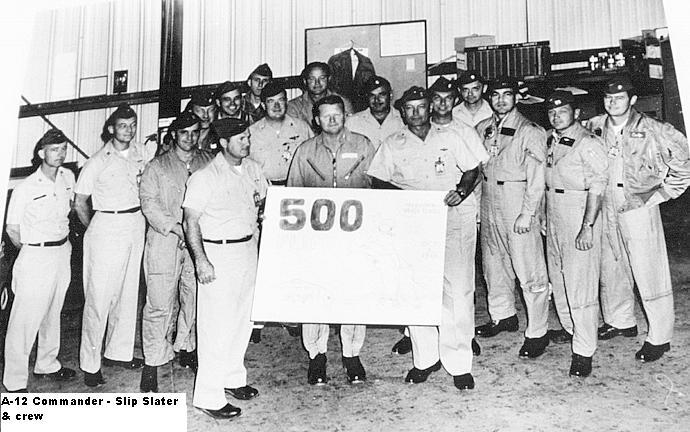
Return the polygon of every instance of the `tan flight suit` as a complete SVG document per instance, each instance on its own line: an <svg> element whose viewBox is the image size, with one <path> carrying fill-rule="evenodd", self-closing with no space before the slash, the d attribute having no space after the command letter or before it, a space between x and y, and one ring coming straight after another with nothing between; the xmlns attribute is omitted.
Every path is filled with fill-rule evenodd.
<svg viewBox="0 0 690 432"><path fill-rule="evenodd" d="M182 223L182 204L187 180L192 173L205 166L212 158L210 153L198 149L188 164L179 159L174 148L155 158L148 164L143 173L139 191L142 211L148 223L144 253L144 270L147 288L147 296L142 319L142 339L145 361L148 366L161 366L174 358L174 353L183 350L189 352L196 350L196 292L197 288L194 264L187 248L180 249L177 244L181 239L170 231L178 223Z"/></svg>
<svg viewBox="0 0 690 432"><path fill-rule="evenodd" d="M680 196L690 184L690 160L687 138L669 124L658 121L638 112L633 108L629 119L619 135L614 132L605 114L589 119L588 128L605 141L609 160L609 185L606 190L603 209L604 223L604 238L602 249L601 302L604 321L615 328L627 328L635 325L634 308L633 282L637 285L649 325L646 341L654 345L661 345L670 341L673 332L674 316L672 287L665 240L658 204Z"/></svg>
<svg viewBox="0 0 690 432"><path fill-rule="evenodd" d="M43 174L40 168L19 184L13 191L7 212L6 224L19 226L22 246L13 267L12 290L15 296L11 311L6 335L3 383L7 390L13 391L27 388L29 357L38 333L38 342L34 373L47 374L59 371L62 366L57 357L60 350L60 316L71 277L71 245L67 238L69 231L69 211L75 182L73 173L60 166L54 182ZM49 246L44 242L55 242Z"/></svg>
<svg viewBox="0 0 690 432"><path fill-rule="evenodd" d="M538 213L545 188L544 172L546 151L546 137L543 129L525 118L514 108L501 122L494 116L479 123L476 129L484 141L484 145L491 157L483 168L480 234L484 274L487 285L489 313L492 320L497 321L515 315L515 275L519 279L527 310L527 326L524 337L537 338L544 336L547 330L549 292L547 272L544 256ZM530 232L523 234L514 233L514 224L519 214L533 215Z"/></svg>
<svg viewBox="0 0 690 432"><path fill-rule="evenodd" d="M135 336L137 306L141 263L145 237L145 220L139 208L139 180L145 166L155 153L155 144L147 147L137 142L130 143L126 157L117 151L110 140L86 162L79 176L74 193L91 196L95 213L84 236L83 271L85 302L83 314L80 353L80 368L87 373L95 373L100 370L103 338L106 334L104 357L118 361L132 361Z"/></svg>
<svg viewBox="0 0 690 432"><path fill-rule="evenodd" d="M218 153L209 164L192 174L187 183L187 188L182 206L202 213L199 222L205 253L214 268L216 279L210 283L198 285L197 298L197 342L198 370L194 387L193 406L214 410L222 408L227 403L223 388L238 388L247 385L247 371L243 363L252 329L250 318L255 284L258 254L257 248L258 232L258 202L265 197L268 184L257 163L246 158L242 160L240 168L229 165L223 153ZM234 240L230 243L218 244L205 241Z"/></svg>
<svg viewBox="0 0 690 432"><path fill-rule="evenodd" d="M287 186L292 187L366 188L370 188L371 180L366 174L367 170L375 152L373 146L365 136L351 132L345 127L338 148L332 149L325 144L321 134L304 142L295 153L288 175ZM314 359L318 354L326 353L329 333L329 324L302 324L302 341L309 354L310 359ZM366 326L343 324L340 329L343 357L358 357L365 338Z"/></svg>
<svg viewBox="0 0 690 432"><path fill-rule="evenodd" d="M548 269L558 316L563 328L573 336L573 353L590 358L596 350L598 321L598 289L600 269L602 217L598 215L593 226L593 247L585 252L575 248L576 238L581 229L584 219L588 194L603 195L608 177L606 155L603 142L577 122L559 135L552 131L547 141L546 178L547 254Z"/></svg>
<svg viewBox="0 0 690 432"><path fill-rule="evenodd" d="M477 232L475 227L476 203L474 195L470 194L459 206L448 207L441 322L441 326L408 326L412 343L414 367L421 370L429 368L440 360L447 371L454 376L471 372L472 362L471 342L474 336L474 254ZM403 189L448 191L455 190L464 172L476 168L480 163L488 160L488 155L482 146L481 141L474 130L466 126L454 128L432 124L428 134L423 141L406 128L384 140L366 174L390 183Z"/></svg>

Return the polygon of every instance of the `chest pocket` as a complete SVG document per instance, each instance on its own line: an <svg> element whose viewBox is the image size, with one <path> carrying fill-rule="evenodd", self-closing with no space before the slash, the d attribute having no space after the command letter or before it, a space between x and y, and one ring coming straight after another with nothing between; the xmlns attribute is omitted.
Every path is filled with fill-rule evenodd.
<svg viewBox="0 0 690 432"><path fill-rule="evenodd" d="M635 180L630 185L633 190L639 188L645 191L651 186L658 184L664 177L663 168L663 161L660 154L656 150L654 145L646 140L644 136L631 134L630 143L631 151L630 156L634 169L634 174Z"/></svg>

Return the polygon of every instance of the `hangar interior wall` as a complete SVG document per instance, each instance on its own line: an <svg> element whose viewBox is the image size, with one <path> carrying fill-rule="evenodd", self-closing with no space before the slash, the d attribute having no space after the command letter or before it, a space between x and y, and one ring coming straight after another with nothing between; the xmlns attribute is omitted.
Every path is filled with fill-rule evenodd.
<svg viewBox="0 0 690 432"><path fill-rule="evenodd" d="M618 45L619 39L639 35L641 29L666 26L662 0L580 0L568 1L546 0L184 0L182 85L188 86L244 79L257 64L268 61L276 76L297 75L304 66L304 29L317 27L426 19L428 63L436 63L454 54L454 37L476 33L495 35L497 43L515 43L550 39L552 52L604 47ZM161 28L161 0L114 0L92 2L79 7L44 11L38 18L31 43L28 73L22 86L24 96L33 103L59 101L94 95L112 94L113 71L129 70L128 93L158 89ZM50 115L50 119L89 155L101 147L99 133L111 109ZM28 166L35 143L48 127L38 116L20 119L18 141L14 148L13 167ZM139 118L138 140L157 130L158 104L136 105ZM67 161L84 161L75 151L71 150Z"/></svg>

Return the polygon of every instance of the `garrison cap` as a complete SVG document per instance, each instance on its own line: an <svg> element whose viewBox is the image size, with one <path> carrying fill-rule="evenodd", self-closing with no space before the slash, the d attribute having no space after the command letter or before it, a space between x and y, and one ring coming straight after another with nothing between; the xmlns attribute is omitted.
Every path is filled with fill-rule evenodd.
<svg viewBox="0 0 690 432"><path fill-rule="evenodd" d="M131 108L129 104L124 102L117 106L117 109L111 114L110 118L115 119L127 119L137 117L136 112Z"/></svg>
<svg viewBox="0 0 690 432"><path fill-rule="evenodd" d="M574 95L570 91L560 90L556 90L548 97L545 103L546 110L567 105L572 105L575 101Z"/></svg>
<svg viewBox="0 0 690 432"><path fill-rule="evenodd" d="M189 103L190 109L192 105L195 105L203 107L213 105L214 103L214 98L212 92L207 90L199 90L193 94Z"/></svg>
<svg viewBox="0 0 690 432"><path fill-rule="evenodd" d="M260 97L261 101L265 102L267 98L272 97L286 91L284 86L275 81L270 81L262 90Z"/></svg>
<svg viewBox="0 0 690 432"><path fill-rule="evenodd" d="M232 91L236 90L241 93L242 89L241 85L230 81L226 81L218 86L214 94L215 99L220 99L222 95Z"/></svg>
<svg viewBox="0 0 690 432"><path fill-rule="evenodd" d="M428 90L428 95L431 96L435 92L451 92L457 94L457 89L453 83L449 80L444 77L441 77L436 80Z"/></svg>
<svg viewBox="0 0 690 432"><path fill-rule="evenodd" d="M250 77L255 74L257 75L270 77L268 78L272 79L273 77L273 73L269 66L265 63L263 63L255 68L250 74Z"/></svg>
<svg viewBox="0 0 690 432"><path fill-rule="evenodd" d="M213 122L213 127L215 131L219 138L229 139L231 137L239 134L245 131L249 126L248 122L240 119L234 118L222 118L224 119L219 119Z"/></svg>
<svg viewBox="0 0 690 432"><path fill-rule="evenodd" d="M427 93L422 87L416 86L412 86L404 92L402 96L395 102L395 109L401 109L406 102L414 100L422 100L420 99L428 100Z"/></svg>
<svg viewBox="0 0 690 432"><path fill-rule="evenodd" d="M461 74L457 81L457 85L460 86L471 83L477 81L484 83L483 77L475 70L468 70Z"/></svg>
<svg viewBox="0 0 690 432"><path fill-rule="evenodd" d="M606 83L605 90L605 94L612 94L629 91L635 89L628 77L623 76L621 77L615 77L610 80Z"/></svg>
<svg viewBox="0 0 690 432"><path fill-rule="evenodd" d="M380 76L375 75L366 80L364 84L363 89L364 93L367 94L372 91L380 87L384 87L387 91L391 92L391 86L390 82L386 79Z"/></svg>
<svg viewBox="0 0 690 432"><path fill-rule="evenodd" d="M510 89L517 93L518 89L518 83L516 79L509 77L504 76L502 77L498 77L492 80L488 83L488 87L487 92L489 94L494 91L498 89Z"/></svg>
<svg viewBox="0 0 690 432"><path fill-rule="evenodd" d="M61 144L67 141L67 138L61 130L55 128L51 128L40 138L36 145L37 148L43 148L44 146L56 144Z"/></svg>
<svg viewBox="0 0 690 432"><path fill-rule="evenodd" d="M201 121L199 117L193 113L189 111L183 111L170 125L168 128L169 131L175 131L179 130L184 129L198 123Z"/></svg>

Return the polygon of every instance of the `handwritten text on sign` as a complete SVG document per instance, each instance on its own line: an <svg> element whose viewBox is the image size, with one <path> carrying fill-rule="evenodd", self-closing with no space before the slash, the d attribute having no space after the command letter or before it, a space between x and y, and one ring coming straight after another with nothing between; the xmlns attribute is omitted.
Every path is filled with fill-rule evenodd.
<svg viewBox="0 0 690 432"><path fill-rule="evenodd" d="M446 220L447 208L443 203L444 192L367 190L361 189L295 188L271 187L267 196L252 317L256 321L325 323L438 325L440 321Z"/></svg>

